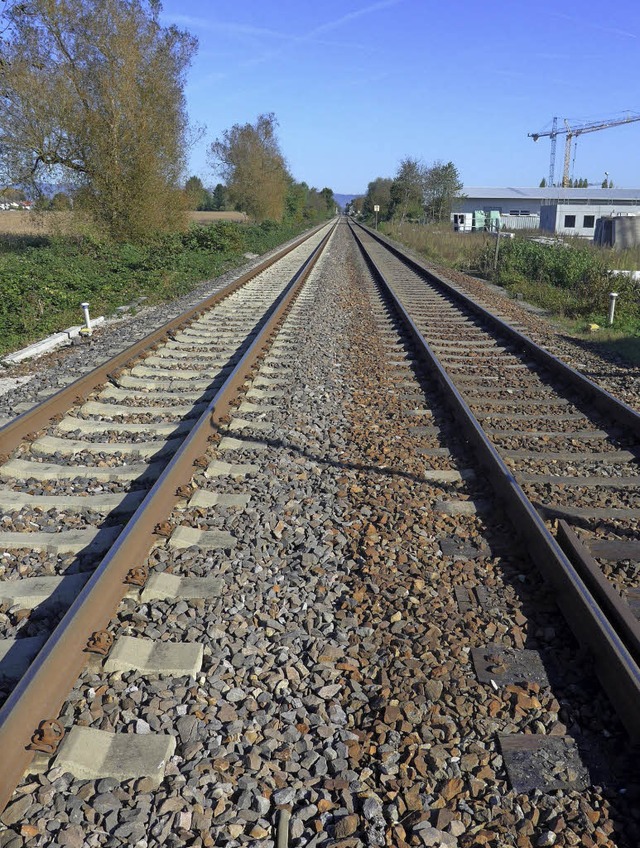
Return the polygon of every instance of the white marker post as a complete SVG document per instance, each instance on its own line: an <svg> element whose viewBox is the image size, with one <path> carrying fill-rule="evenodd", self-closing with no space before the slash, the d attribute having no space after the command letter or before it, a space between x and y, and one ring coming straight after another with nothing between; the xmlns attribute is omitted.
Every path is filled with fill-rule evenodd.
<svg viewBox="0 0 640 848"><path fill-rule="evenodd" d="M608 322L609 326L613 325L615 315L616 301L618 297L618 292L610 292L610 298L609 311Z"/></svg>
<svg viewBox="0 0 640 848"><path fill-rule="evenodd" d="M81 307L83 311L85 322L85 327L80 332L84 335L92 335L92 330L90 317L89 310L89 302L82 302Z"/></svg>
<svg viewBox="0 0 640 848"><path fill-rule="evenodd" d="M377 232L378 226L378 213L380 210L380 206L378 205L374 205L375 219L375 228Z"/></svg>

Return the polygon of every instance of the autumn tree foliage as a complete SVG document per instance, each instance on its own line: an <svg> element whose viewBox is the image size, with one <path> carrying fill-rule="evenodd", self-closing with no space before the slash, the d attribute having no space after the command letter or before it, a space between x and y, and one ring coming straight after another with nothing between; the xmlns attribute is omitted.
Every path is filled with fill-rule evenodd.
<svg viewBox="0 0 640 848"><path fill-rule="evenodd" d="M291 179L276 136L277 120L273 113L259 115L254 124L235 124L211 144L209 153L212 166L223 177L230 203L237 209L245 212L259 222L266 220L281 221L284 215Z"/></svg>
<svg viewBox="0 0 640 848"><path fill-rule="evenodd" d="M0 15L0 163L5 181L34 188L53 182L74 183L78 192L74 208L88 214L114 238L122 240L142 240L151 232L181 227L184 196L180 184L188 142L188 122L183 91L185 74L196 49L196 41L186 32L159 24L160 0L11 0L3 5Z"/></svg>

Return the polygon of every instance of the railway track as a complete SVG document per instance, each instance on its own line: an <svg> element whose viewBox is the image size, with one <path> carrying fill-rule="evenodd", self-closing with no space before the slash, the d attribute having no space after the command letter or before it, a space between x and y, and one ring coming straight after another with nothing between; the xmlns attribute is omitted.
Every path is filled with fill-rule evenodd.
<svg viewBox="0 0 640 848"><path fill-rule="evenodd" d="M495 498L475 444L467 436L404 323L342 222L335 230L284 319L261 329L252 307L225 344L220 327L240 319L244 308L215 313L216 341L205 314L193 319L142 360L109 367L102 400L89 389L68 415L50 406L39 414L55 421L46 436L81 444L80 453L42 452L43 424L26 443L17 438L9 461L100 469L103 474L159 461L147 443L166 453L165 467L143 472L131 483L83 478L4 483L20 496L57 498L56 508L37 512L31 503L10 512L9 532L62 534L50 519L69 516L74 531L87 532L92 514L118 537L104 558L9 548L10 583L48 572L89 580L101 610L86 614L72 652L54 637L36 658L64 680L57 694L35 695L36 669L26 672L4 706L0 737L16 779L7 781L0 845L265 846L456 846L633 845L638 833L632 812L635 787L626 783L627 796L593 784L578 754L606 729L610 760L627 744L602 691L591 683L589 662L576 648ZM59 614L4 604L2 622L10 636L47 636ZM121 505L71 512L68 499L139 497L147 495L122 531ZM495 370L505 391L540 401L540 393L518 369ZM56 720L21 780L29 736L42 717ZM183 372L169 401L162 371L169 360ZM559 432L576 423L573 398L552 423ZM97 403L119 411L93 432ZM515 430L504 404L494 417L501 434ZM590 520L581 513L572 526L587 539ZM562 671L554 675L543 666L551 652ZM217 364L202 388L207 352ZM263 350L259 363L249 357L252 340ZM235 383L235 400L223 400L219 392ZM519 437L509 435L508 450L523 450ZM495 381L483 379L488 397L496 398ZM587 427L590 433L607 428L605 419ZM83 608L84 589L68 613ZM17 731L11 705L21 708Z"/></svg>
<svg viewBox="0 0 640 848"><path fill-rule="evenodd" d="M106 627L128 586L145 586L148 573L136 563L144 559L153 541L163 534L166 517L209 439L226 415L236 390L248 377L328 240L326 226L192 311L5 426L0 433L0 444L5 460L0 467L0 500L5 517L0 543L4 551L4 579L0 586L0 600L14 615L5 615L1 652L7 702L0 713L0 738L5 754L0 801L4 805L35 751L55 752L64 732L55 717L89 654L107 655L113 644ZM232 547L234 539L227 533L205 536L201 543L213 549ZM171 545L187 548L202 536L187 529L173 534ZM123 647L134 666L146 647L133 643ZM222 496L216 500L222 506L234 505L234 499Z"/></svg>
<svg viewBox="0 0 640 848"><path fill-rule="evenodd" d="M633 739L640 739L640 633L638 595L640 492L640 414L541 348L499 316L493 315L454 287L362 228L355 233L365 257L404 321L428 367L447 394L459 420L518 532L522 535L538 567L558 592L558 601L573 630L594 652L602 679Z"/></svg>

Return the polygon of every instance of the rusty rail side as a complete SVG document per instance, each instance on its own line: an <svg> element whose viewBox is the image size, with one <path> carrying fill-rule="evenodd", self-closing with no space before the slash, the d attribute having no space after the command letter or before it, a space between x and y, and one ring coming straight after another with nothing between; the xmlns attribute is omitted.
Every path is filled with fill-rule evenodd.
<svg viewBox="0 0 640 848"><path fill-rule="evenodd" d="M201 313L212 308L299 246L321 228L324 224L308 232L291 244L223 288L149 334L117 355L59 391L32 409L25 412L0 428L0 456L7 456L18 447L28 434L42 430L49 426L55 417L66 412L76 403L82 402L98 387L106 382L110 374L123 367L167 338L169 334L186 326Z"/></svg>
<svg viewBox="0 0 640 848"><path fill-rule="evenodd" d="M607 611L609 620L615 622L616 630L623 636L625 643L638 662L640 659L640 623L625 600L604 575L601 568L590 552L566 521L561 519L558 523L557 538L560 545L601 607Z"/></svg>
<svg viewBox="0 0 640 848"><path fill-rule="evenodd" d="M544 577L557 590L556 600L576 637L589 647L594 657L598 674L632 740L640 742L640 668L618 632L613 626L554 537L550 534L541 518L490 441L448 374L362 243L354 233L363 255L375 278L379 281L415 345L422 362L441 388L444 396L480 464L487 469L487 476L515 530L526 545L529 555Z"/></svg>
<svg viewBox="0 0 640 848"><path fill-rule="evenodd" d="M157 523L168 515L178 500L177 489L188 482L194 473L194 461L206 452L208 440L228 413L239 388L245 383L298 294L333 233L335 225L305 262L267 313L262 329L198 420L194 427L130 520L125 529L98 567L0 711L0 749L3 753L0 781L0 811L5 807L31 760L33 752L26 748L41 720L56 717L85 664L88 655L84 652L89 637L96 631L106 628L128 588L124 581L129 569L143 563L157 537L154 532Z"/></svg>

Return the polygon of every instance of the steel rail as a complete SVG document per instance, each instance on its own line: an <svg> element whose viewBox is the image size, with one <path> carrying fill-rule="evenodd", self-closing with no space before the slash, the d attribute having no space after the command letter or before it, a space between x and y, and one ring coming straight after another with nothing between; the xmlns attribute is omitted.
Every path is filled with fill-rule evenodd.
<svg viewBox="0 0 640 848"><path fill-rule="evenodd" d="M323 225L316 227L220 290L175 318L170 320L108 361L93 369L33 408L24 412L0 428L0 457L8 457L30 433L37 432L49 426L57 416L65 413L76 403L82 402L99 386L105 383L112 373L126 366L164 340L172 333L188 325L202 313L212 308L298 247L319 230Z"/></svg>
<svg viewBox="0 0 640 848"><path fill-rule="evenodd" d="M375 279L379 282L414 343L418 356L443 391L443 395L474 451L478 462L488 470L488 478L516 531L526 544L528 553L544 577L557 591L556 601L579 641L588 646L595 660L597 672L633 742L640 742L640 658L613 625L556 539L552 536L535 508L516 481L514 476L484 432L480 424L404 306L355 231L354 236Z"/></svg>
<svg viewBox="0 0 640 848"><path fill-rule="evenodd" d="M640 437L640 413L567 364L470 297L459 290L444 278L418 260L408 255L384 236L357 222L349 222L360 227L418 274L426 277L438 288L453 300L463 304L468 309L527 351L535 360L545 365L553 373L579 392L589 397L592 403L602 412L610 416L630 429L636 437Z"/></svg>
<svg viewBox="0 0 640 848"><path fill-rule="evenodd" d="M0 711L0 750L2 754L2 772L0 776L0 811L4 808L32 759L33 752L26 748L41 720L56 717L86 663L86 645L93 632L105 629L129 587L124 582L129 569L144 562L157 537L155 531L158 521L166 518L178 500L177 490L193 477L195 461L206 452L208 441L228 414L239 389L248 379L297 296L335 229L335 224L293 277L266 313L264 323L252 343L226 379L132 517L106 556L101 562Z"/></svg>

